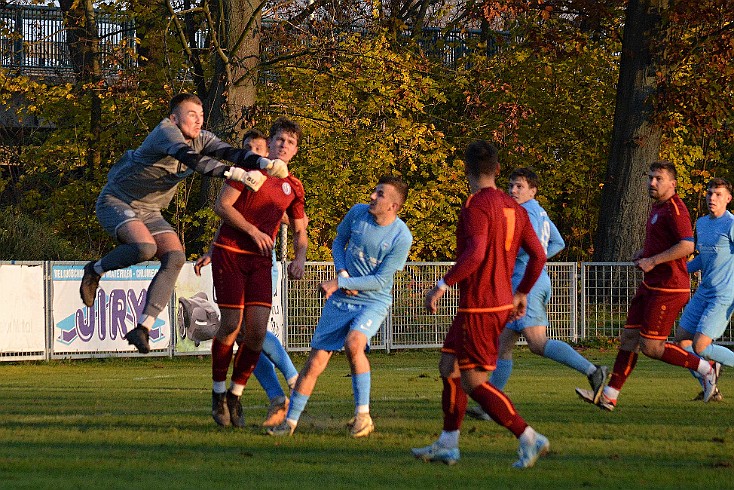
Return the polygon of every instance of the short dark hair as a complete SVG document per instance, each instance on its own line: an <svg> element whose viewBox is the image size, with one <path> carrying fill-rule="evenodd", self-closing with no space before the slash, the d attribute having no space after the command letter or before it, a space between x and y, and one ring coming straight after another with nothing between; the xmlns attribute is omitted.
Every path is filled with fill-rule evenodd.
<svg viewBox="0 0 734 490"><path fill-rule="evenodd" d="M469 175L478 176L482 174L487 175L495 175L497 170L498 158L498 150L490 143L483 140L479 140L469 144L465 153L465 162L466 170Z"/></svg>
<svg viewBox="0 0 734 490"><path fill-rule="evenodd" d="M173 114L181 103L188 101L193 102L201 106L203 106L201 99L197 95L188 93L179 93L172 98L169 103L169 114Z"/></svg>
<svg viewBox="0 0 734 490"><path fill-rule="evenodd" d="M726 188L730 195L734 195L732 191L732 184L728 180L721 178L713 178L708 182L707 189L722 187Z"/></svg>
<svg viewBox="0 0 734 490"><path fill-rule="evenodd" d="M539 176L530 168L528 167L516 168L510 175L509 180L510 182L516 179L520 178L524 178L528 184L528 187L538 189L539 187Z"/></svg>
<svg viewBox="0 0 734 490"><path fill-rule="evenodd" d="M673 180L677 180L677 171L675 165L669 161L660 160L653 162L650 166L650 171L661 170L665 170L669 172L672 176Z"/></svg>
<svg viewBox="0 0 734 490"><path fill-rule="evenodd" d="M300 126L295 122L285 117L279 117L272 125L270 129L269 137L273 139L279 131L294 134L299 144L302 136L302 131Z"/></svg>
<svg viewBox="0 0 734 490"><path fill-rule="evenodd" d="M245 133L242 140L243 142L248 139L252 140L255 139L267 139L266 135L263 132L256 128L252 128Z"/></svg>
<svg viewBox="0 0 734 490"><path fill-rule="evenodd" d="M400 205L402 206L406 201L408 196L408 186L400 177L389 175L384 175L378 179L378 184L391 185L398 193L401 199Z"/></svg>

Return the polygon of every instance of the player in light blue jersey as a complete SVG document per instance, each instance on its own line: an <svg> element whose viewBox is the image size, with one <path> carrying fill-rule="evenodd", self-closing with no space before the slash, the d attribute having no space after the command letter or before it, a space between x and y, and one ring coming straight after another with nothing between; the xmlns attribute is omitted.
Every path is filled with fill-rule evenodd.
<svg viewBox="0 0 734 490"><path fill-rule="evenodd" d="M503 390L511 374L513 366L512 350L521 334L525 337L531 352L548 358L572 368L587 376L596 397L601 393L609 370L606 366L597 366L586 359L565 342L547 338L546 329L549 323L546 308L551 296L551 281L545 268L528 295L527 314L521 318L508 323L499 338L499 356L496 368L491 374L490 383L499 389ZM564 248L565 244L557 228L535 197L538 189L539 179L536 173L528 168L518 168L510 174L509 195L526 209L535 232L548 257L554 256ZM529 256L524 250L520 249L514 267L512 279L513 290L517 287L524 275ZM490 420L487 414L479 406L468 408L466 413L472 417L484 420Z"/></svg>
<svg viewBox="0 0 734 490"><path fill-rule="evenodd" d="M344 348L350 365L355 405L355 415L348 424L352 437L365 437L375 429L369 410L371 379L370 366L365 350L371 337L375 335L387 315L392 302L392 289L395 272L404 268L412 241L412 235L398 214L407 197L408 186L396 177L386 176L381 178L370 197L370 205L358 204L352 207L337 228L337 235L332 246L332 251L337 277L321 283L319 287L327 299L311 343L311 351L304 367L299 374L285 421L281 424L268 430L269 435L285 436L293 433L319 376L325 369L334 351Z"/></svg>
<svg viewBox="0 0 734 490"><path fill-rule="evenodd" d="M699 254L687 264L688 272L702 271L698 288L682 313L675 339L683 349L720 364L714 366L718 373L721 364L734 367L734 353L728 348L712 343L725 332L734 308L734 215L727 210L727 205L732 201L732 185L724 179L716 178L710 181L707 187L706 202L710 213L696 220L696 242L695 249ZM710 400L721 400L721 395L717 387Z"/></svg>

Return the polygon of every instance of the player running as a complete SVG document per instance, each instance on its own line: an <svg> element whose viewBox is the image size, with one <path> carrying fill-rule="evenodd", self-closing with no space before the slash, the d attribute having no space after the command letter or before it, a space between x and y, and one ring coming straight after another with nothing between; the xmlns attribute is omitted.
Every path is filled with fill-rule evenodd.
<svg viewBox="0 0 734 490"><path fill-rule="evenodd" d="M644 271L643 281L630 303L625 326L620 335L620 345L609 384L596 402L599 407L609 412L616 408L618 396L625 382L635 367L638 357L638 350L650 358L660 360L669 364L695 370L704 377L704 401L708 401L716 389L716 371L710 363L672 343L667 341L677 316L690 297L690 281L685 259L694 251L693 233L687 208L675 191L677 172L672 162L658 161L651 164L648 174L648 194L654 200L646 228L644 247L633 258L635 265ZM586 402L595 403L593 393L577 387L576 392Z"/></svg>
<svg viewBox="0 0 734 490"><path fill-rule="evenodd" d="M439 371L443 381L442 406L444 418L442 432L437 441L427 447L411 449L414 456L425 461L439 461L452 466L460 457L458 446L460 430L465 413L468 393L494 421L510 430L519 440L519 458L512 466L519 468L532 467L539 457L549 451L550 441L527 424L504 393L487 380L487 372L496 368L498 338L508 319L518 318L525 314L528 294L541 273L546 259L545 254L524 208L496 187L495 179L499 171L498 155L495 147L485 141L477 141L467 147L464 165L471 192L460 213L456 232L457 242L457 259L455 264L426 296L425 307L431 313L435 313L440 299L448 288L459 284L459 308L445 339L439 364ZM524 275L513 296L512 273L520 246L529 254Z"/></svg>
<svg viewBox="0 0 734 490"><path fill-rule="evenodd" d="M521 318L508 323L499 338L499 358L495 369L491 374L490 383L499 389L503 390L511 374L513 366L512 351L521 334L524 336L531 352L558 362L578 371L587 377L597 400L600 395L606 381L608 370L607 366L595 366L566 343L556 339L548 339L546 330L549 323L546 309L551 296L551 284L549 275L544 268L539 278L528 295L527 314ZM528 168L518 168L511 173L509 179L509 195L527 211L533 228L549 258L555 255L564 248L565 244L555 225L535 198L539 184L539 178L533 170ZM517 257L512 278L513 290L517 288L524 275L529 256L521 247ZM478 406L467 408L467 415L483 420L490 420L489 416Z"/></svg>
<svg viewBox="0 0 734 490"><path fill-rule="evenodd" d="M696 223L696 250L699 254L687 264L688 272L701 271L701 280L692 298L686 306L681 317L675 339L685 350L717 363L714 367L718 373L721 364L731 367L734 366L734 353L728 348L712 343L725 332L734 309L734 215L727 210L727 205L732 201L732 184L725 179L715 178L708 183L706 197L709 214L698 219ZM711 400L722 400L717 387L711 396ZM696 376L703 385L702 377ZM699 396L704 399L705 392Z"/></svg>

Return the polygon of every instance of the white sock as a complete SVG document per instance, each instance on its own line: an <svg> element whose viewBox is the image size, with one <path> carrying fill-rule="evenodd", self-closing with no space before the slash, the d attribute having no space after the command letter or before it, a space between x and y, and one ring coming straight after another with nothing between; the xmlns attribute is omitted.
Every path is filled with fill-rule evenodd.
<svg viewBox="0 0 734 490"><path fill-rule="evenodd" d="M617 399L619 394L619 390L612 388L609 386L605 386L603 393L606 397L612 400L616 400Z"/></svg>
<svg viewBox="0 0 734 490"><path fill-rule="evenodd" d="M587 370L586 374L587 376L591 376L594 372L595 373L598 368L594 365L592 364Z"/></svg>
<svg viewBox="0 0 734 490"><path fill-rule="evenodd" d="M443 431L439 437L438 442L439 445L445 448L451 448L458 447L459 438L460 430L456 430L454 431Z"/></svg>
<svg viewBox="0 0 734 490"><path fill-rule="evenodd" d="M234 383L232 383L229 390L233 395L237 396L241 396L244 390L245 385Z"/></svg>
<svg viewBox="0 0 734 490"><path fill-rule="evenodd" d="M226 382L224 381L214 381L213 384L213 391L220 394L226 392Z"/></svg>
<svg viewBox="0 0 734 490"><path fill-rule="evenodd" d="M536 438L536 433L531 426L527 426L523 433L522 433L518 439L522 444L526 445L530 444L534 442Z"/></svg>
<svg viewBox="0 0 734 490"><path fill-rule="evenodd" d="M712 368L710 363L707 360L701 359L697 368L697 372L704 376L707 375Z"/></svg>
<svg viewBox="0 0 734 490"><path fill-rule="evenodd" d="M369 413L369 405L357 405L355 408L355 415L362 413Z"/></svg>

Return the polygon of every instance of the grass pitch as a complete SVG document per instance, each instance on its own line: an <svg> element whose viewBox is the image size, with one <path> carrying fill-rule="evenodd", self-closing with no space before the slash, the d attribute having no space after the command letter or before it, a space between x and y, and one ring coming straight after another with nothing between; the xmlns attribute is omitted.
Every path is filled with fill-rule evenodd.
<svg viewBox="0 0 734 490"><path fill-rule="evenodd" d="M618 409L608 414L576 398L574 386L587 387L586 379L570 369L518 348L515 357L515 369L506 390L524 419L550 439L551 453L530 470L512 470L518 444L509 432L494 423L465 419L461 437L461 461L452 467L413 460L409 448L431 444L441 431L440 379L437 373L438 351L372 352L372 412L377 431L367 439L351 440L345 425L353 411L349 370L344 355L335 355L319 382L293 438L273 438L264 434L260 425L267 410L267 397L253 378L243 397L247 425L245 431L217 428L210 416L210 359L189 357L0 364L0 488L20 488L292 488L734 488L734 371L724 371L719 385L725 401L705 404L691 400L700 389L687 371L641 357L620 397ZM595 363L613 364L615 351L587 349L583 354ZM296 354L294 361L299 369L305 358Z"/></svg>

